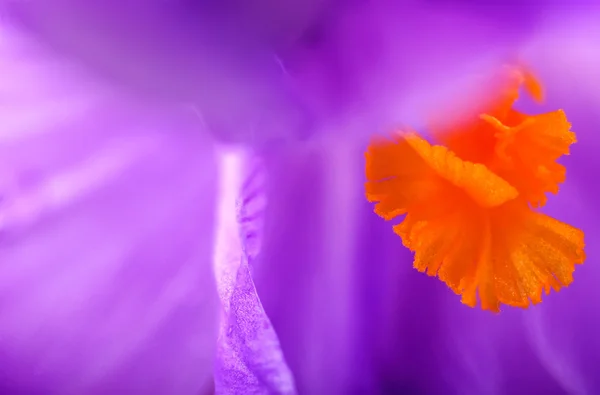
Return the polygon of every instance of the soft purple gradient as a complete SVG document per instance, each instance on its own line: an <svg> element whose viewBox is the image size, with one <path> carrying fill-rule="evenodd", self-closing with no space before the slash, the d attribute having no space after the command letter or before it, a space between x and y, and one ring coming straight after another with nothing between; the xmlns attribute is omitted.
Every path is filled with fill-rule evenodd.
<svg viewBox="0 0 600 395"><path fill-rule="evenodd" d="M0 275L0 392L48 395L134 393L176 395L210 393L213 374L216 393L288 393L293 381L300 394L408 393L441 394L596 394L600 387L595 371L600 348L596 335L598 329L595 254L598 189L592 179L597 170L600 47L597 10L583 8L587 2L498 2L477 4L466 1L285 1L108 1L96 4L67 0L39 2L0 1L0 187L1 260ZM408 124L419 129L433 112L456 99L473 83L472 72L486 72L501 59L518 55L538 72L548 87L548 108L564 107L580 140L567 160L569 181L547 210L586 231L588 262L575 273L576 283L528 311L507 310L498 316L467 308L441 283L411 269L411 258L389 226L374 215L363 195L363 154L366 137ZM222 220L218 185L224 182L213 140L242 143L265 161L265 206L261 248L244 243L246 226ZM237 260L218 260L219 235L231 225L238 244L225 243ZM217 269L224 262L234 275L227 277Z"/></svg>
<svg viewBox="0 0 600 395"><path fill-rule="evenodd" d="M0 199L0 365L0 392L50 395L126 393L178 394L197 393L210 381L217 320L215 287L211 279L212 238L216 175L207 169L214 168L213 149L194 111L166 103L137 100L122 92L98 84L81 70L45 53L34 42L3 25L0 43Z"/></svg>
<svg viewBox="0 0 600 395"><path fill-rule="evenodd" d="M481 64L494 63L508 54L531 33L546 10L533 2L517 6L497 1L471 11L468 2L404 1L389 0L363 1L314 0L277 2L272 0L175 1L109 0L99 3L74 0L24 1L4 0L7 16L26 28L54 50L91 67L108 79L153 94L190 103L200 109L213 134L222 140L257 144L303 139L324 131L321 124L353 112L358 117L369 115L373 128L379 129L393 123L420 124L433 102L443 103L461 92L466 70ZM343 136L349 132L328 128L328 132ZM357 128L354 132L363 136L371 132Z"/></svg>

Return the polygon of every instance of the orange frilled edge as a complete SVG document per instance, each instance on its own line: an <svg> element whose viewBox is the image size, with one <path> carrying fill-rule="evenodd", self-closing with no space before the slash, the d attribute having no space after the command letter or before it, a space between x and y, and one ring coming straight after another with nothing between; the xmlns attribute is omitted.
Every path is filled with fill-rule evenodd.
<svg viewBox="0 0 600 395"><path fill-rule="evenodd" d="M373 141L366 152L366 194L369 201L376 202L375 212L386 220L405 215L403 221L393 229L402 239L404 245L415 253L414 267L421 272L438 277L456 293L462 296L462 302L473 307L480 301L482 309L498 312L501 304L524 308L542 301L542 292L549 293L551 289L557 290L572 283L575 266L585 260L583 231L534 210L546 204L546 192L557 193L559 184L565 180L565 168L556 162L559 157L569 153L569 147L576 139L562 110L530 117L511 108L522 85L536 99L541 99L541 86L531 74L518 70L511 70L506 82L485 111L448 128L434 128L434 134L441 145L432 145L414 132L400 133Z"/></svg>

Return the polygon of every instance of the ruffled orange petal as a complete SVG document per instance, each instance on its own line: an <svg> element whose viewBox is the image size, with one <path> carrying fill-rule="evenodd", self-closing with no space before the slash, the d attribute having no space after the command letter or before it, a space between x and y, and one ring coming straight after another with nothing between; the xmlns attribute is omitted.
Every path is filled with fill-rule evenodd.
<svg viewBox="0 0 600 395"><path fill-rule="evenodd" d="M539 115L527 115L514 110L512 106L518 97L519 88L524 87L525 91L540 101L543 97L542 86L532 73L522 68L506 69L498 80L493 98L479 114L475 113L449 128L434 129L434 133L439 140L459 157L465 160L483 164L513 185L526 200L535 207L542 207L547 201L546 192L557 193L559 184L565 181L565 168L555 162L558 158L569 153L569 146L576 142L575 135L570 130L571 126L562 110Z"/></svg>
<svg viewBox="0 0 600 395"><path fill-rule="evenodd" d="M367 179L373 181L366 184L369 201L381 201L380 205L393 200L397 210L402 207L394 216L407 212L410 207L420 206L429 199L440 193L454 194L459 191L461 196L468 197L483 207L494 207L517 197L518 193L509 183L488 170L485 166L461 160L446 148L441 146L433 146L414 133L396 135L394 141L379 140L374 142L367 151ZM382 216L391 218L389 211L376 207L376 211L383 212ZM386 193L380 192L383 187Z"/></svg>
<svg viewBox="0 0 600 395"><path fill-rule="evenodd" d="M559 157L569 154L570 145L576 142L575 134L570 131L571 126L562 110L534 116L528 116L515 111L511 116L517 126L510 127L503 124L497 119L487 115L481 116L495 131L496 144L495 149L495 158L489 165L494 171L515 186L528 202L535 207L542 207L547 201L546 192L557 193L559 184L565 181L566 172L565 167L555 162Z"/></svg>
<svg viewBox="0 0 600 395"><path fill-rule="evenodd" d="M437 276L455 292L462 295L463 303L475 307L478 296L483 309L498 311L500 304L522 307L541 301L541 293L567 285L571 282L575 264L583 262L583 235L581 231L529 209L526 202L511 185L484 166L461 160L444 147L431 145L415 134L393 136L393 140L380 140L373 143L367 151L367 196L370 201L377 202L375 211L387 220L406 213L404 220L393 229L401 236L404 245L415 252L414 268L422 272Z"/></svg>
<svg viewBox="0 0 600 395"><path fill-rule="evenodd" d="M395 227L395 231L403 238L405 245L415 252L414 268L431 276L436 275L456 293L462 295L462 302L474 308L480 299L482 309L498 312L501 304L524 308L542 301L542 292L549 293L550 289L557 290L572 283L575 266L585 260L583 233L579 230L545 215L530 210L518 199L491 210L470 212L456 212L448 216L427 220L416 219L409 213L404 221Z"/></svg>
<svg viewBox="0 0 600 395"><path fill-rule="evenodd" d="M492 85L486 88L488 92L487 96L491 98L490 103L484 108L480 109L479 113L486 113L492 116L502 119L508 116L519 96L520 89L523 89L525 93L538 102L542 101L544 97L543 86L532 71L524 66L506 66L501 71L499 75L494 76ZM489 92L496 92L490 95Z"/></svg>
<svg viewBox="0 0 600 395"><path fill-rule="evenodd" d="M543 90L542 86L533 73L524 67L504 67L499 74L493 76L491 81L482 83L485 94L476 95L480 98L490 98L479 105L475 105L469 113L455 116L446 115L443 120L439 120L431 127L431 131L439 142L464 160L486 164L493 160L496 141L495 132L485 120L481 119L481 113L499 120L504 125L514 126L509 120L514 112L512 108L515 102L519 97L519 90L522 88L537 101L541 101L543 97Z"/></svg>
<svg viewBox="0 0 600 395"><path fill-rule="evenodd" d="M499 303L523 307L527 307L530 302L535 304L541 302L541 292L549 293L550 289L557 290L572 283L575 264L581 264L585 260L584 245L584 236L582 231L546 215L530 210L526 205L516 202L491 212L491 218L498 242L492 252L492 261L494 265L494 276L505 281L495 284Z"/></svg>

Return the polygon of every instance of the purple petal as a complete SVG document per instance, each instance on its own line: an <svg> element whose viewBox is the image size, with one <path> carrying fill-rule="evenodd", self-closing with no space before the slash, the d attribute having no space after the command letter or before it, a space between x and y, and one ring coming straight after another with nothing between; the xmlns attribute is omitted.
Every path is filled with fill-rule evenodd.
<svg viewBox="0 0 600 395"><path fill-rule="evenodd" d="M0 215L0 359L2 366L0 385L1 393L54 394L100 394L117 393L196 394L210 381L216 329L216 299L211 272L213 209L216 188L212 147L197 116L188 108L140 99L106 85L82 69L38 47L35 41L5 24L0 27Z"/></svg>
<svg viewBox="0 0 600 395"><path fill-rule="evenodd" d="M251 263L260 250L262 212L265 203L261 176L264 170L259 162L253 164L249 154L239 150L225 150L221 156L221 187L215 261L215 271L222 304L222 316L218 344L218 350L215 375L215 394L271 394L292 395L296 393L293 378L286 364L276 335L258 297L251 275Z"/></svg>
<svg viewBox="0 0 600 395"><path fill-rule="evenodd" d="M425 1L328 1L324 0L275 2L266 0L209 2L171 1L107 1L100 3L84 3L74 0L54 0L46 2L19 2L4 0L10 14L50 46L84 62L105 75L159 95L173 97L192 104L199 109L213 133L221 139L259 145L277 140L297 140L319 133L332 133L344 137L350 134L339 129L324 127L323 120L342 119L351 114L358 118L369 118L374 126L388 128L401 122L419 125L441 99L447 100L462 92L464 71L477 63L498 61L529 35L547 9L537 3L513 5L500 9L479 8L473 11L469 2L450 2L443 4ZM371 135L373 129L355 129L353 135Z"/></svg>
<svg viewBox="0 0 600 395"><path fill-rule="evenodd" d="M245 6L229 4L221 5L217 2L109 1L101 3L83 3L71 0L54 0L47 3L21 2L8 1L9 17L36 34L39 40L50 46L53 50L60 51L92 68L106 77L124 83L148 93L188 103L199 109L213 132L225 141L236 141L241 139L259 144L265 140L295 137L305 132L305 115L301 103L292 94L278 60L259 30L267 27L249 18L252 10Z"/></svg>
<svg viewBox="0 0 600 395"><path fill-rule="evenodd" d="M352 152L341 144L328 154L318 145L299 146L269 154L266 164L269 170L268 197L263 248L256 261L255 281L265 308L279 336L284 353L295 376L299 393L326 394L368 393L370 379L369 364L360 347L362 324L360 312L356 309L362 301L357 275L355 237L358 210L364 202L360 189L352 187L360 186L361 162L354 159L363 155L359 152Z"/></svg>

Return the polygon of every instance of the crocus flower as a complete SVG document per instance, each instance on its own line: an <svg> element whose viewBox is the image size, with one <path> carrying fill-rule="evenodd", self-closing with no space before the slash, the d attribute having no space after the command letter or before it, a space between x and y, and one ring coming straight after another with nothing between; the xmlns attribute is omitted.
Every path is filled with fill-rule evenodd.
<svg viewBox="0 0 600 395"><path fill-rule="evenodd" d="M595 321L578 317L593 309L596 274L592 264L582 265L570 287L524 313L508 310L497 316L462 306L443 285L411 269L412 256L363 197L364 152L369 135L389 132L402 123L421 129L431 114L467 89L475 71L499 65L507 53L522 56L546 84L549 108L564 108L583 148L566 164L568 179L547 213L586 231L588 261L594 259L594 186L584 180L595 164L592 113L589 105L599 101L593 85L596 72L594 13L572 3L573 19L552 20L560 9L536 5L495 9L463 3L415 2L247 2L106 2L96 4L64 0L45 3L3 1L0 27L2 187L1 353L3 369L0 387L6 393L51 394L192 394L215 393L343 394L354 393L592 393L599 388L592 371L598 344L594 338ZM557 36L564 40L561 55L553 54Z"/></svg>

